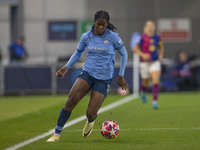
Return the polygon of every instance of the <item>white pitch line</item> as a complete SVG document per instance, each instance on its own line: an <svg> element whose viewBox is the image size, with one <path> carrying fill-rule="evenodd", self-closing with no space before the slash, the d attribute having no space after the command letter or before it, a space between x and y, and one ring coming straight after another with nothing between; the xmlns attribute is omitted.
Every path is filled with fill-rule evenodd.
<svg viewBox="0 0 200 150"><path fill-rule="evenodd" d="M43 134L30 139L15 145L4 150L15 150L31 143L37 141L54 133L54 129L51 129L51 130ZM118 101L108 105L100 109L98 113L99 114L116 107L126 103L137 98L137 96L133 95L129 95L131 96L128 96ZM66 123L63 129L73 125L82 121L86 119L86 116L84 115L82 116L81 116L68 122L69 123Z"/></svg>
<svg viewBox="0 0 200 150"><path fill-rule="evenodd" d="M198 128L137 128L134 130L141 131L155 131L160 130L158 131L163 130L200 130L199 126Z"/></svg>
<svg viewBox="0 0 200 150"><path fill-rule="evenodd" d="M119 131L135 131L133 130L138 131L157 131L164 130L162 131L169 130L200 130L200 127L196 127L198 128L142 128L128 129L119 129ZM67 130L64 132L82 132L81 128L80 130ZM93 129L93 132L100 132L100 129Z"/></svg>
<svg viewBox="0 0 200 150"><path fill-rule="evenodd" d="M84 130L79 129L81 130L67 130L64 132L82 132ZM134 129L119 129L119 131L129 131ZM100 129L93 129L92 133L93 132L100 132Z"/></svg>

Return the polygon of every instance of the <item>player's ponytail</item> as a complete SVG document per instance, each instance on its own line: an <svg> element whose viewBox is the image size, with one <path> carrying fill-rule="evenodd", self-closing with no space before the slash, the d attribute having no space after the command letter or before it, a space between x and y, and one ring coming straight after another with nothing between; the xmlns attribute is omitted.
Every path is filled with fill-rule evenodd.
<svg viewBox="0 0 200 150"><path fill-rule="evenodd" d="M107 28L113 31L117 30L117 29L114 25L109 22Z"/></svg>
<svg viewBox="0 0 200 150"><path fill-rule="evenodd" d="M96 12L94 16L94 20L96 20L100 18L101 18L105 19L108 23L108 24L107 28L113 31L115 31L117 29L114 25L109 22L110 18L109 13L105 11L101 10L100 10ZM94 25L91 27L94 28Z"/></svg>

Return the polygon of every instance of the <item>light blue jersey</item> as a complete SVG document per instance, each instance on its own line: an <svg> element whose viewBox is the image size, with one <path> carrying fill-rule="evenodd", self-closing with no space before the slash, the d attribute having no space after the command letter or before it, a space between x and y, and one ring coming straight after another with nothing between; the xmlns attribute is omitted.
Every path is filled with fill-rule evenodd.
<svg viewBox="0 0 200 150"><path fill-rule="evenodd" d="M81 54L87 47L87 58L84 65L83 70L87 72L93 77L97 79L103 80L107 80L112 78L114 74L114 69L115 57L116 53L115 50L119 50L123 47L123 43L118 34L108 29L107 28L103 35L96 35L94 34L92 29L82 35L81 39L77 48L77 53L74 53L74 55L78 55L78 52L81 56ZM72 65L68 63L66 65L67 69L68 68ZM127 54L125 47L123 50ZM122 72L122 77L124 73L124 68ZM125 64L126 66L127 59L125 60ZM77 58L77 60L79 56L80 57L79 55Z"/></svg>
<svg viewBox="0 0 200 150"><path fill-rule="evenodd" d="M114 32L108 29L107 28L103 35L97 35L96 37L91 28L91 30L83 34L82 36L78 47L77 50L82 51L84 51L87 46L87 57L83 70L88 72L90 75L98 79L105 80L113 78L114 70L115 54L116 56L115 50L120 48L124 45L117 33Z"/></svg>

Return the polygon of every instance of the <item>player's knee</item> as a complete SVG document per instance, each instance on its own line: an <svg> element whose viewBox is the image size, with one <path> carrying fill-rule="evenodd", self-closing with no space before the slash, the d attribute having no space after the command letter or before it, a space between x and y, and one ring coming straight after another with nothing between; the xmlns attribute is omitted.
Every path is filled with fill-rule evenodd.
<svg viewBox="0 0 200 150"><path fill-rule="evenodd" d="M153 85L155 85L159 84L159 80L152 80Z"/></svg>
<svg viewBox="0 0 200 150"><path fill-rule="evenodd" d="M72 94L70 94L66 103L64 107L64 109L68 111L72 111L75 106L76 106L78 99L78 97L76 95Z"/></svg>
<svg viewBox="0 0 200 150"><path fill-rule="evenodd" d="M148 85L148 80L146 79L145 78L142 82L142 83L146 88Z"/></svg>

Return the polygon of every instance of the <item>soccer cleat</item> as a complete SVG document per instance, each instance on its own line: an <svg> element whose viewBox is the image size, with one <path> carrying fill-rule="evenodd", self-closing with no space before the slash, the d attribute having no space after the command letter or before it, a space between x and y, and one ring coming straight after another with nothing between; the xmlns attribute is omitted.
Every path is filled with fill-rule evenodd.
<svg viewBox="0 0 200 150"><path fill-rule="evenodd" d="M147 101L145 93L141 92L141 99L143 103L146 103Z"/></svg>
<svg viewBox="0 0 200 150"><path fill-rule="evenodd" d="M153 101L152 105L153 109L158 109L158 105L157 101Z"/></svg>
<svg viewBox="0 0 200 150"><path fill-rule="evenodd" d="M93 129L94 125L94 122L96 121L94 121L90 123L89 123L87 119L85 126L84 125L82 136L86 137L90 135Z"/></svg>
<svg viewBox="0 0 200 150"><path fill-rule="evenodd" d="M57 142L59 139L60 135L59 134L55 134L55 133L45 142Z"/></svg>

